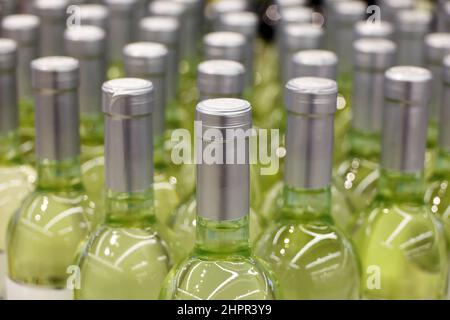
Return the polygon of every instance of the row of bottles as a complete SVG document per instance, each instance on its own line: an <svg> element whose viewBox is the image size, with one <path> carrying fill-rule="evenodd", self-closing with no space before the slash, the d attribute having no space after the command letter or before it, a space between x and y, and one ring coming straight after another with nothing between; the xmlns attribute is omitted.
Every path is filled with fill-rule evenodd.
<svg viewBox="0 0 450 320"><path fill-rule="evenodd" d="M0 295L10 299L441 299L447 296L449 272L450 88L450 4L441 0L436 6L437 32L431 32L432 14L427 1L380 1L375 9L357 0L323 1L320 15L302 0L277 0L259 17L253 10L259 3L247 0L105 0L101 1L35 0L29 6L2 6L0 55ZM276 25L274 43L266 43L256 34L260 20ZM381 9L381 21L366 16L371 10Z"/></svg>

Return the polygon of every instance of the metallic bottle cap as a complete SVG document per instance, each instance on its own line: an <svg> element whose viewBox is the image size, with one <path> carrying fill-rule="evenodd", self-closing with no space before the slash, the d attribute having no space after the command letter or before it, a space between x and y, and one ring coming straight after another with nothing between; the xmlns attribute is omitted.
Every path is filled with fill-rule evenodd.
<svg viewBox="0 0 450 320"><path fill-rule="evenodd" d="M443 101L440 106L439 129L439 147L446 152L450 152L450 102L449 104L450 98L450 54L444 60L444 86Z"/></svg>
<svg viewBox="0 0 450 320"><path fill-rule="evenodd" d="M36 0L34 3L34 12L39 16L41 20L39 36L40 46L40 55L43 56L58 55L62 54L64 50L63 45L63 36L66 25L66 10L69 4L68 0Z"/></svg>
<svg viewBox="0 0 450 320"><path fill-rule="evenodd" d="M164 45L159 43L145 42L137 42L126 45L123 50L127 72L142 75L139 77L146 75L160 75L165 73L167 68L166 67L168 51Z"/></svg>
<svg viewBox="0 0 450 320"><path fill-rule="evenodd" d="M105 31L99 27L86 25L79 26L66 29L64 36L65 40L65 47L68 54L75 57L79 59L84 59L94 57L102 57L105 52Z"/></svg>
<svg viewBox="0 0 450 320"><path fill-rule="evenodd" d="M440 32L450 32L450 1L444 0L438 0L438 3L436 11L437 11L437 30Z"/></svg>
<svg viewBox="0 0 450 320"><path fill-rule="evenodd" d="M103 5L97 4L84 4L79 6L80 14L80 19L81 25L91 25L96 26L105 30L107 30L107 20L109 16L108 8Z"/></svg>
<svg viewBox="0 0 450 320"><path fill-rule="evenodd" d="M394 35L394 28L392 24L388 22L384 21L376 22L362 21L358 21L354 26L354 39L369 38L381 38L392 39Z"/></svg>
<svg viewBox="0 0 450 320"><path fill-rule="evenodd" d="M283 9L290 7L300 6L304 6L307 5L308 0L276 0L275 3L279 8L280 12Z"/></svg>
<svg viewBox="0 0 450 320"><path fill-rule="evenodd" d="M152 124L153 98L154 90L151 82L142 79L132 78L124 78L111 80L103 84L103 110L105 114L105 157L106 187L110 190L117 192L140 192L151 188L153 181L153 143Z"/></svg>
<svg viewBox="0 0 450 320"><path fill-rule="evenodd" d="M104 81L106 76L106 60L105 62L106 48L105 33L103 29L95 26L85 25L66 29L65 34L65 48L67 54L79 60L80 75L79 98L81 114L97 114L101 113L101 92L99 89Z"/></svg>
<svg viewBox="0 0 450 320"><path fill-rule="evenodd" d="M180 3L185 6L186 12L186 17L185 21L186 25L186 33L185 31L186 38L184 42L186 47L186 52L189 57L197 55L198 45L201 39L201 32L203 16L203 0L173 0L176 2Z"/></svg>
<svg viewBox="0 0 450 320"><path fill-rule="evenodd" d="M390 170L404 172L415 172L420 171L424 168L428 115L428 108L431 96L431 86L432 76L431 72L424 68L405 66L399 66L388 69L385 74L385 106L383 112L382 151L381 164L383 168Z"/></svg>
<svg viewBox="0 0 450 320"><path fill-rule="evenodd" d="M30 44L35 45L38 41L38 32L40 23L40 19L36 16L27 14L15 14L3 18L2 23L2 30L3 36L13 39L17 42L19 47L26 46Z"/></svg>
<svg viewBox="0 0 450 320"><path fill-rule="evenodd" d="M148 80L153 84L154 90L154 97L153 128L154 137L158 137L164 134L166 98L166 77L168 57L168 51L165 46L159 43L143 42L139 42L135 43L129 44L123 49L126 76L140 78Z"/></svg>
<svg viewBox="0 0 450 320"><path fill-rule="evenodd" d="M427 35L425 39L426 53L427 60L429 64L433 64L442 65L443 59L446 55L450 54L450 33L433 33L428 35Z"/></svg>
<svg viewBox="0 0 450 320"><path fill-rule="evenodd" d="M239 33L244 35L247 39L252 40L255 38L257 32L258 22L258 18L256 14L252 12L246 11L240 12L233 12L222 15L220 19L220 30Z"/></svg>
<svg viewBox="0 0 450 320"><path fill-rule="evenodd" d="M137 0L104 0L104 3L108 9L109 13L108 24L107 29L110 36L108 36L108 57L111 62L115 63L121 60L123 47L130 42L133 37L134 27L133 23L137 6Z"/></svg>
<svg viewBox="0 0 450 320"><path fill-rule="evenodd" d="M237 12L244 11L248 9L248 5L247 1L243 0L219 0L207 5L205 12L208 21L213 24L221 20L220 19L221 15L232 12Z"/></svg>
<svg viewBox="0 0 450 320"><path fill-rule="evenodd" d="M286 106L288 111L287 124L286 144L287 156L285 166L285 175L284 180L287 186L303 189L319 189L329 186L331 179L331 174L333 147L334 114L336 110L337 100L337 83L333 80L323 78L306 77L292 79L286 84L285 95Z"/></svg>
<svg viewBox="0 0 450 320"><path fill-rule="evenodd" d="M17 62L17 45L15 41L8 39L0 38L0 98L0 135L5 135L17 129L18 125L18 107L17 103L16 80L15 74Z"/></svg>
<svg viewBox="0 0 450 320"><path fill-rule="evenodd" d="M430 30L430 26L432 21L432 15L428 11L417 9L401 10L396 16L395 24L398 33L403 34L415 34L424 35Z"/></svg>
<svg viewBox="0 0 450 320"><path fill-rule="evenodd" d="M147 17L141 20L140 25L140 39L144 41L157 42L161 43L170 48L177 48L177 44L179 40L179 24L177 20L173 18L169 17L159 16L153 16L151 17Z"/></svg>
<svg viewBox="0 0 450 320"><path fill-rule="evenodd" d="M204 48L204 58L207 60L218 59L231 60L243 63L245 63L246 55L246 40L244 36L238 33L228 32L214 32L208 34L204 36L203 42Z"/></svg>
<svg viewBox="0 0 450 320"><path fill-rule="evenodd" d="M391 40L372 38L363 38L355 41L353 46L354 54L354 78L352 103L353 107L352 127L360 131L370 133L380 133L382 124L382 116L384 104L384 72L395 64L396 56L396 46Z"/></svg>
<svg viewBox="0 0 450 320"><path fill-rule="evenodd" d="M325 78L333 80L336 80L337 76L337 71L338 59L335 53L330 51L320 50L305 50L297 53L293 56L292 61L291 70L292 68L292 77L298 78L299 77L314 77Z"/></svg>
<svg viewBox="0 0 450 320"><path fill-rule="evenodd" d="M0 3L0 17L10 15L15 13L17 5L16 0L1 0Z"/></svg>
<svg viewBox="0 0 450 320"><path fill-rule="evenodd" d="M316 25L308 23L300 23L298 24L291 24L287 26L284 31L284 42L285 46L288 51L294 52L302 50L315 49L319 48L321 44L323 36L323 32L322 28Z"/></svg>
<svg viewBox="0 0 450 320"><path fill-rule="evenodd" d="M31 65L32 73L32 83L34 91L35 107L36 149L36 155L38 162L44 160L61 161L79 156L80 149L79 126L78 86L79 80L79 65L77 60L70 57L56 56L51 56L33 60Z"/></svg>
<svg viewBox="0 0 450 320"><path fill-rule="evenodd" d="M234 61L226 60L209 60L198 64L198 87L202 101L206 97L210 98L229 97L238 97L242 96L245 84L245 69L242 64Z"/></svg>
<svg viewBox="0 0 450 320"><path fill-rule="evenodd" d="M381 70L383 71L390 67L394 65L395 61L396 45L392 41L384 39L378 38L361 38L363 39L356 40L353 45L354 53L354 65L358 68L366 69L371 70Z"/></svg>
<svg viewBox="0 0 450 320"><path fill-rule="evenodd" d="M348 1L341 1L336 3L334 7L334 13L336 16L337 21L341 24L345 24L350 25L353 27L356 22L364 19L366 12L367 5L364 2L355 0L350 0Z"/></svg>
<svg viewBox="0 0 450 320"><path fill-rule="evenodd" d="M63 90L74 89L78 87L79 83L79 63L75 58L60 56L52 56L48 57L45 57L34 60L31 65L32 71L32 85L34 89Z"/></svg>
<svg viewBox="0 0 450 320"><path fill-rule="evenodd" d="M250 104L245 100L225 98L205 100L196 105L196 119L200 122L200 126L196 127L197 157L197 214L208 219L219 220L232 220L240 218L248 214L249 210L249 191L250 187L249 174L249 135L252 124L252 113Z"/></svg>

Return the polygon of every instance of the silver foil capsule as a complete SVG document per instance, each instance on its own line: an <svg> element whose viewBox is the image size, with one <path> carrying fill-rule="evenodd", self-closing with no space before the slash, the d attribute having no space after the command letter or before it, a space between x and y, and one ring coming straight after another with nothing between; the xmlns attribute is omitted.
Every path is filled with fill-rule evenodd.
<svg viewBox="0 0 450 320"><path fill-rule="evenodd" d="M444 60L444 64L443 99L440 107L439 128L439 148L446 152L450 152L450 102L450 54Z"/></svg>
<svg viewBox="0 0 450 320"><path fill-rule="evenodd" d="M354 26L354 41L363 38L382 38L390 40L393 40L394 36L394 25L388 22L384 21L373 22L367 21L358 21Z"/></svg>
<svg viewBox="0 0 450 320"><path fill-rule="evenodd" d="M337 72L338 60L337 56L334 52L323 50L306 50L296 53L292 58L291 65L290 69L292 73L292 78L307 77L316 77L330 79L336 81L337 77Z"/></svg>
<svg viewBox="0 0 450 320"><path fill-rule="evenodd" d="M393 23L395 23L397 16L401 11L406 10L410 10L414 8L415 6L415 0L379 0L379 4L381 11L381 19Z"/></svg>
<svg viewBox="0 0 450 320"><path fill-rule="evenodd" d="M250 137L252 125L252 113L250 104L244 100L227 98L202 100L196 107L196 125L195 134L196 138L197 184L197 214L202 217L218 221L239 219L249 213L249 193L250 189L249 172L249 155Z"/></svg>
<svg viewBox="0 0 450 320"><path fill-rule="evenodd" d="M0 135L4 136L18 129L18 108L17 99L16 78L17 56L18 47L15 41L10 39L0 38L0 118Z"/></svg>
<svg viewBox="0 0 450 320"><path fill-rule="evenodd" d="M153 143L152 118L154 95L153 85L148 80L133 78L121 78L105 82L102 87L103 97L103 111L105 115L105 162L106 188L115 192L124 192L128 193L141 192L150 189L153 183Z"/></svg>
<svg viewBox="0 0 450 320"><path fill-rule="evenodd" d="M287 186L302 189L318 189L330 186L331 178L334 132L334 117L337 101L337 85L335 81L330 79L310 77L290 79L285 88L285 104L287 111L286 156L284 181Z"/></svg>
<svg viewBox="0 0 450 320"><path fill-rule="evenodd" d="M432 73L426 69L418 67L402 66L389 68L385 74L385 103L383 112L382 145L381 165L383 169L392 171L409 173L422 171L424 167L427 133L428 109L431 97Z"/></svg>
<svg viewBox="0 0 450 320"><path fill-rule="evenodd" d="M77 60L71 57L55 56L51 56L33 60L31 64L32 74L32 84L34 92L35 108L36 150L36 157L38 162L45 161L61 161L73 158L79 156L80 150L79 123L78 89L79 81L79 64Z"/></svg>

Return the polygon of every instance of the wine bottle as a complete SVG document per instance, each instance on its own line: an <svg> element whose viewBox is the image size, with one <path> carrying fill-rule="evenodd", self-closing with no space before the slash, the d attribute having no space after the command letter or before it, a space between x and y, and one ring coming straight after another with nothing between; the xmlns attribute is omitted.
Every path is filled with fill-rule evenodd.
<svg viewBox="0 0 450 320"><path fill-rule="evenodd" d="M16 76L18 49L16 42L10 39L0 38L0 94L2 98L0 101L0 180L1 184L0 201L2 208L0 215L0 299L4 298L5 294L6 259L5 256L7 227L11 217L20 206L25 197L34 189L34 183L36 179L36 173L33 167L24 164L22 157L19 150L18 117L17 91L16 84Z"/></svg>
<svg viewBox="0 0 450 320"><path fill-rule="evenodd" d="M443 86L443 98L439 114L439 136L437 150L437 154L432 175L428 180L427 190L425 194L425 200L432 212L441 218L444 223L445 230L447 238L447 249L450 248L450 218L449 214L450 210L450 133L448 123L450 116L450 106L448 102L450 98L450 55L444 59L444 69L445 67Z"/></svg>
<svg viewBox="0 0 450 320"><path fill-rule="evenodd" d="M63 36L66 24L66 9L69 4L69 0L37 0L33 2L33 12L40 18L39 37L39 45L40 51L39 53L41 57L48 56L60 55L64 53L63 40Z"/></svg>
<svg viewBox="0 0 450 320"><path fill-rule="evenodd" d="M123 52L124 58L125 72L128 77L134 77L148 80L152 83L154 90L154 98L152 115L154 167L157 173L155 176L155 199L158 204L158 209L155 213L158 221L165 225L169 216L179 203L179 197L178 192L183 195L184 188L188 188L183 177L173 168L170 157L171 151L168 147L170 140L165 134L166 89L165 91L166 82L168 55L168 51L166 47L160 43L144 42L135 42L125 46Z"/></svg>
<svg viewBox="0 0 450 320"><path fill-rule="evenodd" d="M255 43L256 36L257 34L258 18L255 13L247 11L242 11L240 12L232 12L221 15L219 25L217 29L219 31L225 31L239 33L243 35L246 39L246 57L244 63L246 78L246 83L251 88L254 84L254 65Z"/></svg>
<svg viewBox="0 0 450 320"><path fill-rule="evenodd" d="M153 142L152 115L154 108L154 87L148 80L133 78L123 78L108 81L103 86L103 110L105 114L105 138L106 220L92 235L79 256L80 286L74 290L74 299L156 299L163 281L169 269L169 257L165 246L158 233L156 225L153 190Z"/></svg>
<svg viewBox="0 0 450 320"><path fill-rule="evenodd" d="M430 13L424 10L414 9L410 10L401 10L396 16L395 27L396 25L396 32L395 39L398 46L398 64L400 65L423 66L425 62L424 51L423 49L425 37L430 30L432 19L432 17Z"/></svg>
<svg viewBox="0 0 450 320"><path fill-rule="evenodd" d="M251 106L246 100L223 98L219 99L204 100L197 105L196 112L199 125L196 131L197 149L197 234L195 247L191 254L170 271L161 292L160 298L168 300L174 299L179 300L193 299L204 300L228 299L241 300L255 299L264 300L276 298L278 292L274 278L263 262L253 257L249 243L249 227L248 223L250 178L249 161L249 137L247 133L251 128ZM217 162L211 162L210 155L203 150L213 147L220 155ZM233 152L233 159L229 158L229 152Z"/></svg>
<svg viewBox="0 0 450 320"><path fill-rule="evenodd" d="M345 157L336 167L336 180L338 187L350 201L354 217L372 203L376 190L379 174L379 161L381 145L381 135L383 116L384 94L384 87L385 83L384 76L385 71L394 65L396 60L396 45L388 39L363 38L354 42L354 78L352 104L353 115L350 129L348 133L349 150ZM354 221L350 221L350 226Z"/></svg>
<svg viewBox="0 0 450 320"><path fill-rule="evenodd" d="M333 145L333 124L337 98L337 85L335 81L323 78L304 77L291 79L287 84L285 90L286 107L288 112L286 142L287 157L285 163L285 172L282 209L273 215L276 219L262 234L256 242L256 254L270 264L279 280L285 299L357 299L359 295L359 273L357 259L350 242L340 229L336 227L331 216L331 180Z"/></svg>
<svg viewBox="0 0 450 320"><path fill-rule="evenodd" d="M134 29L133 24L135 20L136 16L137 0L104 0L103 2L109 13L107 28L109 36L107 37L108 61L107 78L112 79L121 77L124 73L122 59L122 52L123 48L126 44L130 43L133 36Z"/></svg>
<svg viewBox="0 0 450 320"><path fill-rule="evenodd" d="M82 184L79 157L80 152L78 95L79 73L77 60L69 57L54 56L37 59L32 62L32 83L35 98L36 152L38 178L36 190L26 198L22 205L12 218L9 226L7 240L7 257L8 271L6 289L8 299L72 299L72 292L69 288L76 280L77 274L71 272L75 259L76 252L81 243L88 235L90 221L95 221L96 217L95 205L88 197Z"/></svg>
<svg viewBox="0 0 450 320"><path fill-rule="evenodd" d="M439 299L443 297L447 286L448 268L448 257L443 229L440 223L424 203L424 165L427 129L428 109L431 98L432 73L425 69L417 67L400 66L388 69L385 74L385 84L382 135L381 167L377 195L372 205L361 214L362 222L357 229L354 238L361 259L362 277L362 294L364 299Z"/></svg>
<svg viewBox="0 0 450 320"><path fill-rule="evenodd" d="M18 46L17 84L19 108L19 122L20 128L19 133L23 142L21 146L21 152L25 154L27 158L33 158L33 156L28 157L33 152L34 144L34 111L32 98L31 75L30 62L37 57L39 53L39 45L38 38L40 21L37 16L25 14L17 14L5 17L2 22L2 33L4 37L14 40Z"/></svg>
<svg viewBox="0 0 450 320"><path fill-rule="evenodd" d="M179 31L180 25L176 18L159 16L153 16L142 19L140 23L139 38L141 41L161 43L165 46L168 51L168 57L166 83L167 115L167 128L179 128L185 116L186 112L184 108L180 108L177 102L178 87L179 81L178 77L179 63L180 36Z"/></svg>
<svg viewBox="0 0 450 320"><path fill-rule="evenodd" d="M438 134L438 118L439 108L442 98L442 84L443 70L442 65L444 57L450 53L450 33L430 33L425 38L425 45L426 67L433 73L432 88L431 108L428 135L428 147L433 149L436 145Z"/></svg>
<svg viewBox="0 0 450 320"><path fill-rule="evenodd" d="M200 97L199 101L218 98L238 98L242 97L245 84L244 68L240 63L229 60L208 60L199 64L198 69L198 88L200 93ZM171 250L174 254L174 260L178 261L185 257L191 252L195 245L196 229L196 218L197 200L195 194L192 194L175 210L168 222L169 232L169 238ZM257 212L258 204L261 200L262 195L260 189L258 169L255 165L250 166L250 215L250 240L253 241L261 231L262 222ZM189 174L184 175L184 179L188 179L195 187L195 167L191 164L183 164L185 172L190 169Z"/></svg>

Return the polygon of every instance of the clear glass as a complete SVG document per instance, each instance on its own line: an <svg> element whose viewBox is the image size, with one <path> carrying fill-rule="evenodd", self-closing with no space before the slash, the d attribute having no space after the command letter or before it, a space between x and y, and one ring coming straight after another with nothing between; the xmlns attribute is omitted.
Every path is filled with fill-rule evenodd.
<svg viewBox="0 0 450 320"><path fill-rule="evenodd" d="M108 191L106 201L106 219L104 224L97 229L83 248L78 260L78 264L80 268L80 286L74 290L74 299L100 299L104 300L127 299L157 299L162 283L170 268L170 260L166 247L157 230L153 204L153 188L145 192L133 193L119 193Z"/></svg>
<svg viewBox="0 0 450 320"><path fill-rule="evenodd" d="M448 249L450 249L450 153L446 152L442 150L438 150L434 171L432 175L427 182L427 189L425 193L425 201L432 213L438 216L443 221L447 238Z"/></svg>
<svg viewBox="0 0 450 320"><path fill-rule="evenodd" d="M267 228L256 242L255 254L265 260L272 268L278 278L285 299L359 299L360 276L357 258L350 242L339 228L335 227L330 214L331 202L331 188L316 190L300 190L284 186L283 206L274 223Z"/></svg>
<svg viewBox="0 0 450 320"><path fill-rule="evenodd" d="M350 202L337 186L337 183L333 182L331 188L331 215L332 219L336 225L338 227L348 235L351 230L357 217ZM264 195L264 200L259 209L259 215L264 226L270 226L274 220L279 217L283 209L284 201L283 191L285 186L283 181L279 181L269 190Z"/></svg>
<svg viewBox="0 0 450 320"><path fill-rule="evenodd" d="M362 270L362 276L361 287L363 298L368 299L442 299L447 286L448 266L448 258L444 234L442 225L425 204L423 200L424 188L423 172L407 174L382 170L380 176L377 195L372 206L362 214L355 233L354 240L361 258Z"/></svg>
<svg viewBox="0 0 450 320"><path fill-rule="evenodd" d="M197 208L195 195L192 195L189 200L181 204L174 212L171 218L168 222L167 234L166 238L169 244L170 249L174 262L176 263L187 257L193 250L196 242L196 225L197 221L196 216L196 212ZM250 243L254 243L261 232L263 227L258 214L254 210L250 209L249 218L250 216Z"/></svg>
<svg viewBox="0 0 450 320"><path fill-rule="evenodd" d="M379 134L367 133L352 129L349 133L350 150L344 160L339 163L336 168L335 177L336 185L347 198L350 202L355 214L360 212L368 207L372 202L376 194L379 172L380 142L380 138Z"/></svg>
<svg viewBox="0 0 450 320"><path fill-rule="evenodd" d="M10 222L7 240L7 249L8 277L13 281L20 284L38 286L56 289L65 289L68 277L67 268L74 264L76 253L82 241L86 239L89 231L89 220L96 214L95 205L87 196L80 179L79 159L71 159L61 162L55 162L45 161L38 164L38 182L36 190L27 197L20 208L14 215Z"/></svg>
<svg viewBox="0 0 450 320"><path fill-rule="evenodd" d="M182 261L174 268L170 272L161 291L160 298L166 300L271 300L277 298L279 294L274 276L265 263L252 255L248 241L248 215L240 219L229 221L215 221L203 218L197 216L197 238L195 248L189 257Z"/></svg>

